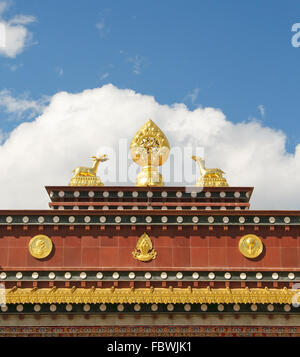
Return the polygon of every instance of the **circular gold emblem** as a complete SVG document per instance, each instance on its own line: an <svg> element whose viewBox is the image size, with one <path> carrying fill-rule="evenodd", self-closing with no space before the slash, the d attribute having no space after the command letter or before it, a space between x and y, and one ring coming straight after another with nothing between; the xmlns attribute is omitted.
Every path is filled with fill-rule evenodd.
<svg viewBox="0 0 300 357"><path fill-rule="evenodd" d="M44 235L37 235L30 240L29 245L29 251L32 256L36 258L41 259L46 257L51 253L53 246L51 239L48 236Z"/></svg>
<svg viewBox="0 0 300 357"><path fill-rule="evenodd" d="M263 245L261 240L258 236L251 234L249 234L242 237L239 242L239 249L240 251L245 257L250 258L255 258L259 256L262 253L263 249Z"/></svg>

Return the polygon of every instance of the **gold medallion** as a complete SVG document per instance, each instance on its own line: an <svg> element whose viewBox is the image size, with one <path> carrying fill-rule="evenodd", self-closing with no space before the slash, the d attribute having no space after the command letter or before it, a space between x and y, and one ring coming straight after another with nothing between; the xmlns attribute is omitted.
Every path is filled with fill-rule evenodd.
<svg viewBox="0 0 300 357"><path fill-rule="evenodd" d="M38 259L42 259L46 257L51 253L53 246L51 239L48 236L44 235L37 235L30 240L29 245L29 251L32 256Z"/></svg>
<svg viewBox="0 0 300 357"><path fill-rule="evenodd" d="M262 253L263 249L263 244L261 240L258 236L251 234L249 234L242 237L239 242L239 249L240 251L245 257L250 258L255 258L259 256Z"/></svg>
<svg viewBox="0 0 300 357"><path fill-rule="evenodd" d="M148 261L156 258L157 253L153 247L151 240L148 235L145 232L139 239L137 243L136 248L132 253L134 258L141 261Z"/></svg>

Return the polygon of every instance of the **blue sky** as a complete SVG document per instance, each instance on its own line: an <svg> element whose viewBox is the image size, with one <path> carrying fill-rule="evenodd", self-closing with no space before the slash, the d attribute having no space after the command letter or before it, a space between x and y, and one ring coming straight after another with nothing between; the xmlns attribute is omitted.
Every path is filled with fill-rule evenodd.
<svg viewBox="0 0 300 357"><path fill-rule="evenodd" d="M35 100L47 95L51 96L59 91L77 92L111 83L120 88L130 88L144 94L153 95L160 104L183 102L192 109L199 105L220 108L231 122L246 121L254 117L261 121L264 125L283 130L287 135L287 148L291 153L300 141L299 74L300 70L300 49L291 45L292 25L300 21L300 2L291 0L287 2L270 0L235 1L231 0L221 1L189 1L167 0L159 2L149 1L49 0L14 0L3 14L3 20L9 19L18 14L34 16L36 20L25 26L32 34L31 44L13 59L0 55L0 90L7 89L16 97L24 95ZM9 132L20 123L20 117L17 121L2 108L0 115L2 131ZM22 120L31 120L31 117L22 116Z"/></svg>

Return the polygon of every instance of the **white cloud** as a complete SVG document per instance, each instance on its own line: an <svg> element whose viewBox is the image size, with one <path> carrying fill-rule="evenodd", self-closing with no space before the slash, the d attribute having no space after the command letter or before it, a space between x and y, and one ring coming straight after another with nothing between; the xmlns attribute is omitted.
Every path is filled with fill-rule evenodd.
<svg viewBox="0 0 300 357"><path fill-rule="evenodd" d="M55 70L57 72L58 76L61 76L59 77L63 76L64 72L63 68L61 67L56 67Z"/></svg>
<svg viewBox="0 0 300 357"><path fill-rule="evenodd" d="M99 17L100 19L95 25L100 35L100 37L104 38L105 37L110 33L110 29L108 26L107 27L106 20L109 15L111 11L111 9L107 8L105 9L104 9L99 13Z"/></svg>
<svg viewBox="0 0 300 357"><path fill-rule="evenodd" d="M35 17L34 16L26 15L17 15L10 20L8 22L9 25L24 25L29 24L36 21Z"/></svg>
<svg viewBox="0 0 300 357"><path fill-rule="evenodd" d="M258 107L259 111L260 111L261 117L264 117L265 113L265 108L261 103Z"/></svg>
<svg viewBox="0 0 300 357"><path fill-rule="evenodd" d="M72 170L79 165L90 165L91 161L90 156L98 152L108 152L110 159L99 168L99 176L103 178L107 169L115 167L115 159L104 146L116 148L120 139L126 138L130 141L135 133L149 117L166 133L172 147L177 146L183 148L189 145L204 146L207 167L220 167L227 173L226 178L231 186L255 186L252 208L267 209L300 209L300 144L296 148L295 154L287 153L285 149L285 137L284 133L262 125L257 121L243 122L235 124L227 120L222 111L212 108L201 108L191 111L183 104L160 105L153 97L136 93L131 90L119 89L109 84L100 88L92 89L76 94L61 92L52 97L49 105L42 114L33 121L20 124L10 135L4 144L0 146L0 165L3 169L0 178L1 195L0 208L46 208L48 200L44 185L67 185L71 177ZM122 159L121 163L125 169L132 162ZM102 180L109 186L117 183ZM187 163L193 162L188 156Z"/></svg>
<svg viewBox="0 0 300 357"><path fill-rule="evenodd" d="M198 97L200 90L200 88L195 88L185 96L184 100L187 100L191 102L191 104L196 104L196 101Z"/></svg>
<svg viewBox="0 0 300 357"><path fill-rule="evenodd" d="M108 78L109 77L109 73L107 72L103 73L100 77L100 81L102 81Z"/></svg>
<svg viewBox="0 0 300 357"><path fill-rule="evenodd" d="M12 72L14 72L23 67L23 63L8 63L3 65L8 68L10 68L8 69Z"/></svg>
<svg viewBox="0 0 300 357"><path fill-rule="evenodd" d="M8 7L9 3L4 1L5 2L0 2L0 27L4 34L4 46L0 46L0 55L11 58L15 58L19 54L23 52L25 48L33 44L32 39L32 34L25 25L27 25L36 21L35 17L31 16L23 15L17 15L10 20L6 21L2 18L2 15Z"/></svg>
<svg viewBox="0 0 300 357"><path fill-rule="evenodd" d="M137 75L141 74L142 71L142 67L145 66L147 60L146 57L139 55L138 54L134 56L129 55L126 51L122 50L119 51L120 55L124 56L125 61L131 63L132 65L132 71Z"/></svg>
<svg viewBox="0 0 300 357"><path fill-rule="evenodd" d="M102 20L96 24L96 28L101 32L99 33L102 33L105 27L104 20Z"/></svg>
<svg viewBox="0 0 300 357"><path fill-rule="evenodd" d="M1 2L0 3L0 16L4 13L9 6L10 5L9 3L11 2L7 1L3 1Z"/></svg>
<svg viewBox="0 0 300 357"><path fill-rule="evenodd" d="M28 96L24 95L20 97L14 97L10 91L6 89L0 90L0 107L4 112L15 116L13 117L19 119L26 113L27 116L32 117L43 112L47 103L49 99L48 97L43 97L37 101L28 98Z"/></svg>
<svg viewBox="0 0 300 357"><path fill-rule="evenodd" d="M106 25L104 19L101 19L96 25L96 27L99 33L101 38L103 38L107 36L110 32L110 30Z"/></svg>
<svg viewBox="0 0 300 357"><path fill-rule="evenodd" d="M128 56L127 61L132 63L133 65L133 72L138 75L141 74L141 70L144 60L143 56L137 55L133 57L129 57Z"/></svg>

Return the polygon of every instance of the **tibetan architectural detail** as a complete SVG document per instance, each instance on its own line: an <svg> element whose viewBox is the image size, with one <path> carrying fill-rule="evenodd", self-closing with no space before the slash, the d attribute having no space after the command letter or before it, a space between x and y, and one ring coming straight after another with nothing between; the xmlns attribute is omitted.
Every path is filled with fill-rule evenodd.
<svg viewBox="0 0 300 357"><path fill-rule="evenodd" d="M203 158L192 157L198 164L202 175L195 187L165 186L158 169L168 158L170 148L167 138L150 119L136 134L130 145L132 159L142 167L135 186L104 186L97 174L98 164L107 160L107 156L93 157L93 167L76 167L69 186L46 186L50 200L48 210L0 210L0 326L0 336L42 335L41 328L49 335L104 336L147 336L150 330L156 336L231 336L237 327L243 337L251 332L258 335L300 335L299 307L300 293L300 211L278 210L254 210L249 208L253 187L233 187L228 185L221 169L206 169ZM28 317L24 325L23 316Z"/></svg>
<svg viewBox="0 0 300 357"><path fill-rule="evenodd" d="M107 156L106 155L102 155L101 157L92 156L93 161L93 165L90 167L84 167L80 166L73 170L73 176L69 184L69 186L103 186L102 182L98 176L96 176L99 163L108 160Z"/></svg>
<svg viewBox="0 0 300 357"><path fill-rule="evenodd" d="M200 157L192 156L192 159L197 162L200 172L201 176L197 181L196 186L205 187L227 187L228 185L227 181L226 180L223 176L224 172L221 170L217 168L207 169L205 166L205 161L204 159Z"/></svg>
<svg viewBox="0 0 300 357"><path fill-rule="evenodd" d="M136 181L136 186L163 186L164 184L162 176L158 171L158 167L162 165L168 158L170 150L170 146L167 138L157 125L151 120L148 120L135 135L130 144L130 149L132 158L136 163L142 167L142 171L138 175Z"/></svg>
<svg viewBox="0 0 300 357"><path fill-rule="evenodd" d="M29 251L32 256L36 258L41 259L46 258L51 252L53 247L52 242L50 238L44 235L37 235L30 240L29 245Z"/></svg>
<svg viewBox="0 0 300 357"><path fill-rule="evenodd" d="M157 252L153 248L151 240L148 235L145 232L139 239L137 243L136 248L132 253L135 259L142 261L146 261L145 262L156 258Z"/></svg>
<svg viewBox="0 0 300 357"><path fill-rule="evenodd" d="M251 234L247 234L240 239L239 244L239 249L240 251L245 257L250 258L255 258L259 257L263 250L263 246L262 242L258 236Z"/></svg>
<svg viewBox="0 0 300 357"><path fill-rule="evenodd" d="M198 288L136 288L86 288L54 288L28 289L12 289L7 291L7 304L60 304L64 303L69 304L114 304L118 303L123 304L187 304L185 303L195 304L291 304L293 296L297 293L300 293L300 290L293 290L285 288L281 289L256 288L250 289L246 288L232 289L227 288L213 289L209 287L200 289Z"/></svg>

